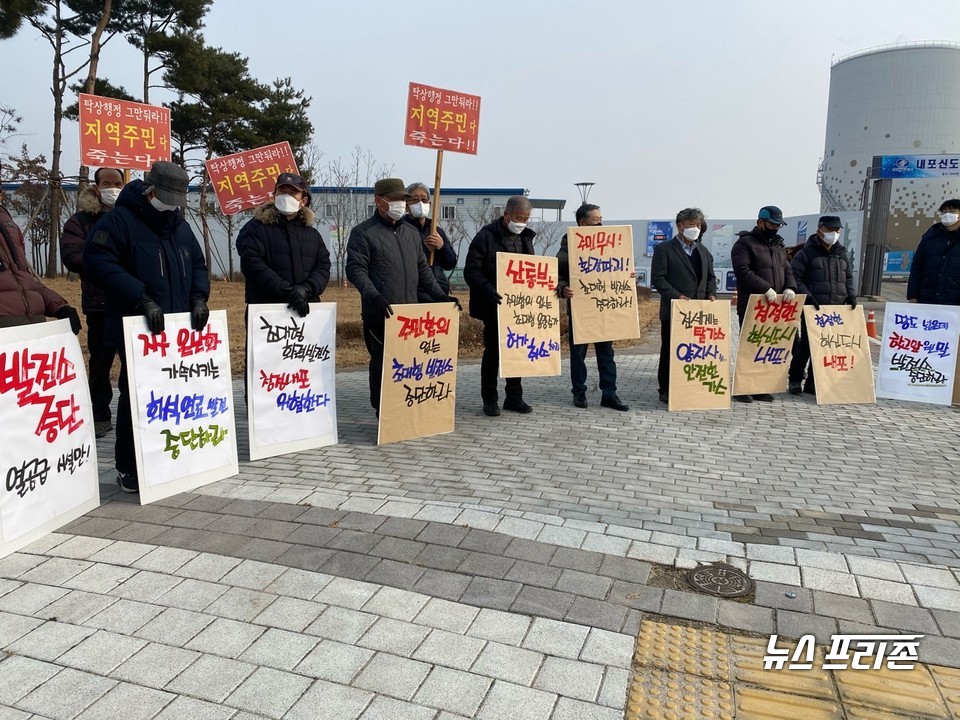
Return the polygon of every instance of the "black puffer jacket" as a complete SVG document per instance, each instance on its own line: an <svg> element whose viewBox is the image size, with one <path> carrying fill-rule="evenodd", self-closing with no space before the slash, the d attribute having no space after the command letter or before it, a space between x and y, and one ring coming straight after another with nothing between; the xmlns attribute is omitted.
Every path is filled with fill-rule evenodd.
<svg viewBox="0 0 960 720"><path fill-rule="evenodd" d="M305 206L292 221L276 210L272 201L256 209L253 218L244 225L237 237L236 245L245 279L245 299L248 304L285 302L294 285L305 284L311 289L310 301L317 301L327 286L330 275L330 254L321 235L313 225L314 213Z"/></svg>
<svg viewBox="0 0 960 720"><path fill-rule="evenodd" d="M940 223L936 223L923 235L914 256L908 281L907 299L917 299L920 303L960 305L960 230L949 231Z"/></svg>
<svg viewBox="0 0 960 720"><path fill-rule="evenodd" d="M430 267L435 276L438 283L445 293L449 294L450 283L445 272L455 269L458 257L445 231L437 224L437 232L443 241L443 246L434 252L434 264ZM408 223L419 233L422 243L430 233L431 222L428 218L422 225L420 219L414 219L409 214L404 216L403 221ZM431 298L422 288L418 292L419 302L432 302ZM423 247L425 255L429 258L429 248Z"/></svg>
<svg viewBox="0 0 960 720"><path fill-rule="evenodd" d="M447 294L438 284L423 252L419 235L411 225L401 220L393 224L375 211L372 217L352 229L348 240L346 270L347 278L361 294L363 318L380 319L384 316L375 300L381 295L391 304L410 304L419 302L418 291L422 288L433 301L446 301Z"/></svg>
<svg viewBox="0 0 960 720"><path fill-rule="evenodd" d="M95 224L85 240L83 261L90 278L104 289L107 298L106 319L106 335L108 340L122 347L122 317L140 314L139 302L144 294L158 304L165 313L189 312L192 298L208 299L210 291L209 277L203 253L192 230L179 210L162 213L154 209L143 193L143 181L138 179L127 184L120 193L114 210L107 213Z"/></svg>
<svg viewBox="0 0 960 720"><path fill-rule="evenodd" d="M787 289L797 290L797 286L786 253L783 239L778 234L770 240L763 239L760 228L756 227L750 231L742 231L738 233L739 238L732 248L731 254L733 269L736 275L738 299L738 315L743 318L747 309L750 294L763 294L772 287L778 294Z"/></svg>
<svg viewBox="0 0 960 720"><path fill-rule="evenodd" d="M807 296L806 304L835 305L844 303L855 296L853 284L853 273L847 250L840 242L835 243L828 251L817 234L809 237L805 245L796 253L790 265L797 283L797 292Z"/></svg>
<svg viewBox="0 0 960 720"><path fill-rule="evenodd" d="M77 204L78 211L66 221L60 240L60 247L63 263L71 272L78 273L81 280L82 308L85 313L104 311L106 303L105 295L102 289L90 279L83 262L83 249L86 236L92 228L109 208L104 208L92 186L87 186L79 192Z"/></svg>
<svg viewBox="0 0 960 720"><path fill-rule="evenodd" d="M464 265L464 278L470 289L470 298L469 313L471 317L486 321L496 318L497 303L494 297L496 293L497 265L497 253L502 252L509 252L504 242L506 229L501 218L481 228L471 242ZM533 239L537 233L526 227L520 234L523 254L534 255Z"/></svg>

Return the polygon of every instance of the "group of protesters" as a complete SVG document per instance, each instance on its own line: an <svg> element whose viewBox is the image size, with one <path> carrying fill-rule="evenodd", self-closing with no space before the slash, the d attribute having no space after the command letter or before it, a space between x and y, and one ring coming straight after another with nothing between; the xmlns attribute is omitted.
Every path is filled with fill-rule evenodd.
<svg viewBox="0 0 960 720"><path fill-rule="evenodd" d="M66 223L60 243L65 267L80 275L90 361L89 380L96 436L112 431L110 373L116 355L120 358L115 454L118 484L125 492L138 492L127 370L123 349L122 317L143 315L150 333L164 332L164 314L187 312L193 329L200 332L207 322L210 282L204 254L182 211L187 204L188 174L175 163L158 161L142 178L124 184L122 171L102 167L79 193L77 211ZM422 183L406 185L398 178L382 178L375 183L373 216L352 229L347 244L346 276L360 294L363 337L370 355L369 372L370 403L379 416L385 323L398 303L461 302L451 294L447 273L456 267L459 257L444 230L432 220L429 188ZM315 224L308 182L299 175L284 172L277 177L272 198L256 210L236 237L247 303L283 303L303 317L324 292L330 279L330 254ZM852 263L841 239L843 226L839 216L823 215L806 243L788 249L779 233L786 223L778 206L761 207L754 229L740 232L731 254L737 292L737 312L742 325L750 295L761 295L767 303L804 294L808 306L856 304ZM527 197L515 196L507 200L501 217L480 228L470 244L464 263L464 278L469 288L469 313L484 325L480 391L484 415L501 416L498 389L499 359L497 253L534 254L534 231L528 226L532 207ZM713 256L702 243L707 222L700 208L685 208L676 214L674 236L655 246L651 268L652 285L660 295L661 348L658 376L659 401L669 402L670 322L673 299L716 300L717 290ZM4 207L0 193L0 327L40 322L49 317L68 319L75 334L82 329L78 311L40 281L26 262L23 235ZM923 236L914 257L906 294L910 302L960 305L960 200L948 200L939 207L940 219ZM602 406L622 412L630 408L619 399L613 342L594 342ZM815 393L808 340L802 332L795 341L787 386L791 394ZM571 391L575 408L587 408L587 344L574 344L572 321L569 328ZM530 414L520 378L506 378L503 410ZM570 300L579 292L570 282L568 250L565 238L558 253L558 296ZM601 207L584 203L574 214L578 226L602 225ZM734 396L739 402L774 401L772 394Z"/></svg>

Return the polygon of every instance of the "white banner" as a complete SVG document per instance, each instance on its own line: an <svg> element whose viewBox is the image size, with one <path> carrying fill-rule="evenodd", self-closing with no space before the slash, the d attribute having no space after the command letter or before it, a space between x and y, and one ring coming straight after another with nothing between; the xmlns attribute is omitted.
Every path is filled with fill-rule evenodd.
<svg viewBox="0 0 960 720"><path fill-rule="evenodd" d="M82 352L67 320L0 329L0 470L6 481L0 497L0 557L4 557L100 505L96 447L91 403Z"/></svg>
<svg viewBox="0 0 960 720"><path fill-rule="evenodd" d="M957 348L960 331L960 310L957 306L908 303L887 303L885 307L880 360L876 393L877 397L951 405L957 365Z"/></svg>
<svg viewBox="0 0 960 720"><path fill-rule="evenodd" d="M301 318L282 304L249 305L248 310L247 335L247 369L249 446L251 460L336 444L338 440L335 386L336 308L335 303L313 303L307 316Z"/></svg>
<svg viewBox="0 0 960 720"><path fill-rule="evenodd" d="M211 311L206 327L198 332L191 330L189 312L165 315L165 331L156 335L150 333L142 316L124 317L124 336L139 484L139 500L144 504L238 474L238 457L226 311Z"/></svg>

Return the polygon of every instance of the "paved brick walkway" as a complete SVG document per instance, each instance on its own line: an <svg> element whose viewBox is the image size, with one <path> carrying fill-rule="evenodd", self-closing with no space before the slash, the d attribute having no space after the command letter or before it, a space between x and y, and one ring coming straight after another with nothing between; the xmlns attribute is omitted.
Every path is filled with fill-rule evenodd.
<svg viewBox="0 0 960 720"><path fill-rule="evenodd" d="M921 661L960 668L960 492L956 482L958 409L885 401L878 405L818 407L809 396L780 396L774 404L735 405L729 412L669 414L655 399L655 356L625 355L619 360L621 397L632 406L628 414L602 409L595 391L587 411L572 407L566 376L525 381L534 414L490 419L479 413L477 365L461 367L457 433L379 448L363 372L338 374L341 443L333 447L241 465L241 475L143 508L115 491L111 467L112 435L101 443L103 506L0 564L0 718L251 718L623 718L634 638L646 619L704 623L756 636L878 632L922 632ZM757 580L757 592L742 603L679 590L669 571L717 559L736 563Z"/></svg>

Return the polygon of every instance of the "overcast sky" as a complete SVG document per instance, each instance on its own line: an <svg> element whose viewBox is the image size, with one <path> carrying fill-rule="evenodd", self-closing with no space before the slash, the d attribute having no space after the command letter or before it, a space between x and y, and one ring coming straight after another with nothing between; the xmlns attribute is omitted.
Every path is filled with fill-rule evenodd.
<svg viewBox="0 0 960 720"><path fill-rule="evenodd" d="M310 114L325 160L348 155L355 144L367 148L405 180L432 183L436 153L402 145L407 86L410 80L482 96L478 155L444 153L445 187L525 187L533 197L567 199L566 220L580 202L575 181L595 182L589 201L601 204L605 220L673 216L678 209L695 204L712 217L754 217L759 206L777 203L788 216L819 211L816 170L822 155L831 59L874 46L913 41L960 41L957 0L810 0L788 3L779 0L553 1L497 0L403 4L371 1L268 3L245 0L215 0L204 31L209 44L249 56L251 72L263 82L288 75L313 98ZM24 117L21 138L33 154L50 151L52 134L51 49L29 26L11 41L0 41L1 104L12 106ZM100 74L137 96L142 85L137 55L120 37L104 48ZM76 174L78 124L64 122L64 174Z"/></svg>

